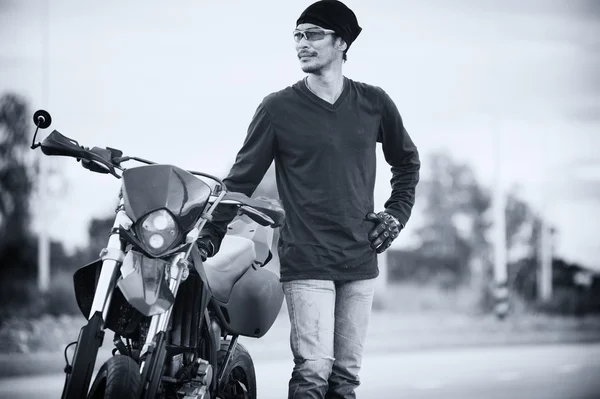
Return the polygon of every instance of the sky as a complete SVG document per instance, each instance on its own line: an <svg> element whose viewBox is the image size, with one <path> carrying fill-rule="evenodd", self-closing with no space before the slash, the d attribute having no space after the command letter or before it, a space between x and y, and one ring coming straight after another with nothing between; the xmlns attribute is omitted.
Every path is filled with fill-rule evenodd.
<svg viewBox="0 0 600 399"><path fill-rule="evenodd" d="M600 9L594 1L517 0L499 1L454 0L450 1L347 0L364 30L349 51L343 74L352 79L380 86L393 98L424 160L434 151L448 150L457 160L471 164L482 184L494 185L495 160L499 155L502 186L519 185L521 194L558 229L556 255L600 270L600 193ZM244 139L250 119L263 97L302 79L291 33L298 15L313 1L240 0L159 2L155 1L101 2L0 0L0 92L13 91L27 98L32 110L44 108L53 115L53 128L87 146L116 147L129 154L224 177ZM44 159L59 176L49 180L50 195L36 205L36 225L45 224L53 238L64 241L69 248L86 244L89 218L108 215L114 206L120 182L109 176L90 173L70 158ZM390 172L380 150L375 199L380 208L390 193ZM417 206L405 233L406 243L422 219ZM421 172L426 178L429 166L424 161Z"/></svg>

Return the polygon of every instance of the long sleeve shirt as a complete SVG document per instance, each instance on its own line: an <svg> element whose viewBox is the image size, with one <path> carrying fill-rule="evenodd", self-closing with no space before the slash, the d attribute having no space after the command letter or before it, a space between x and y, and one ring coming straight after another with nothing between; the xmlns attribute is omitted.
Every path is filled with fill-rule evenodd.
<svg viewBox="0 0 600 399"><path fill-rule="evenodd" d="M312 93L302 80L289 87L269 95L260 103L251 122L244 142L228 175L224 180L228 190L239 192L251 196L274 160L276 181L282 204L286 212L286 221L280 232L278 247L281 280L306 279L351 280L373 278L378 275L377 257L368 240L368 234L375 224L366 220L367 213L374 211L374 192L376 173L376 143L381 143L385 159L391 167L391 195L384 205L385 210L396 217L404 227L408 223L415 200L415 189L419 179L420 162L418 150L406 130L397 107L385 91L378 87L354 81L344 76L344 90L333 105ZM221 211L215 213L210 235L222 239L227 224L236 215L223 207Z"/></svg>

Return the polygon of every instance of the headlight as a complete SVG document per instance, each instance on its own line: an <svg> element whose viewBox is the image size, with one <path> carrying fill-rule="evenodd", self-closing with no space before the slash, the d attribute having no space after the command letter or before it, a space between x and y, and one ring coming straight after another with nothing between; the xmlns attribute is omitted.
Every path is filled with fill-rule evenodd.
<svg viewBox="0 0 600 399"><path fill-rule="evenodd" d="M158 255L167 250L176 241L179 236L179 227L170 213L166 210L158 210L148 214L141 222L138 228L138 233L141 237L141 241L145 244L147 250L154 255Z"/></svg>

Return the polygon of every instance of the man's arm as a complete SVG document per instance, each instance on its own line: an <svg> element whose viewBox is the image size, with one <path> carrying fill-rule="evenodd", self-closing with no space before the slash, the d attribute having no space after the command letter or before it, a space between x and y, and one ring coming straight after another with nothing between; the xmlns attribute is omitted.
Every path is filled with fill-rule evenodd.
<svg viewBox="0 0 600 399"><path fill-rule="evenodd" d="M223 181L228 191L241 193L251 196L264 177L274 158L275 152L275 134L264 104L260 103L250 123L245 140L228 175ZM236 210L234 206L221 205L214 211L212 222L206 224L201 233L201 237L207 237L215 248L209 248L209 256L214 255L219 250L221 241L227 231L227 225L236 217Z"/></svg>
<svg viewBox="0 0 600 399"><path fill-rule="evenodd" d="M381 142L384 155L387 162L391 167L392 176L391 183L392 192L390 197L384 204L386 212L396 217L403 227L408 223L415 200L415 190L419 181L420 161L418 150L405 128L400 114L393 100L383 91L383 107L381 123L377 141Z"/></svg>

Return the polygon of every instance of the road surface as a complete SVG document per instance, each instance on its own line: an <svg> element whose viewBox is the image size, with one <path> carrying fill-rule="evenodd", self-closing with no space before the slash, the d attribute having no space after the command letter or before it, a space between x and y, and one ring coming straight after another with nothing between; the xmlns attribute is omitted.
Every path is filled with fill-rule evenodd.
<svg viewBox="0 0 600 399"><path fill-rule="evenodd" d="M600 344L579 345L526 346L441 350L406 353L368 353L363 363L362 384L356 392L359 399L440 399L600 399ZM291 361L286 353L280 359L266 358L262 360L259 353L255 356L259 395L259 399L285 399L287 383L291 370ZM0 379L0 398L59 398L62 389L63 375Z"/></svg>

